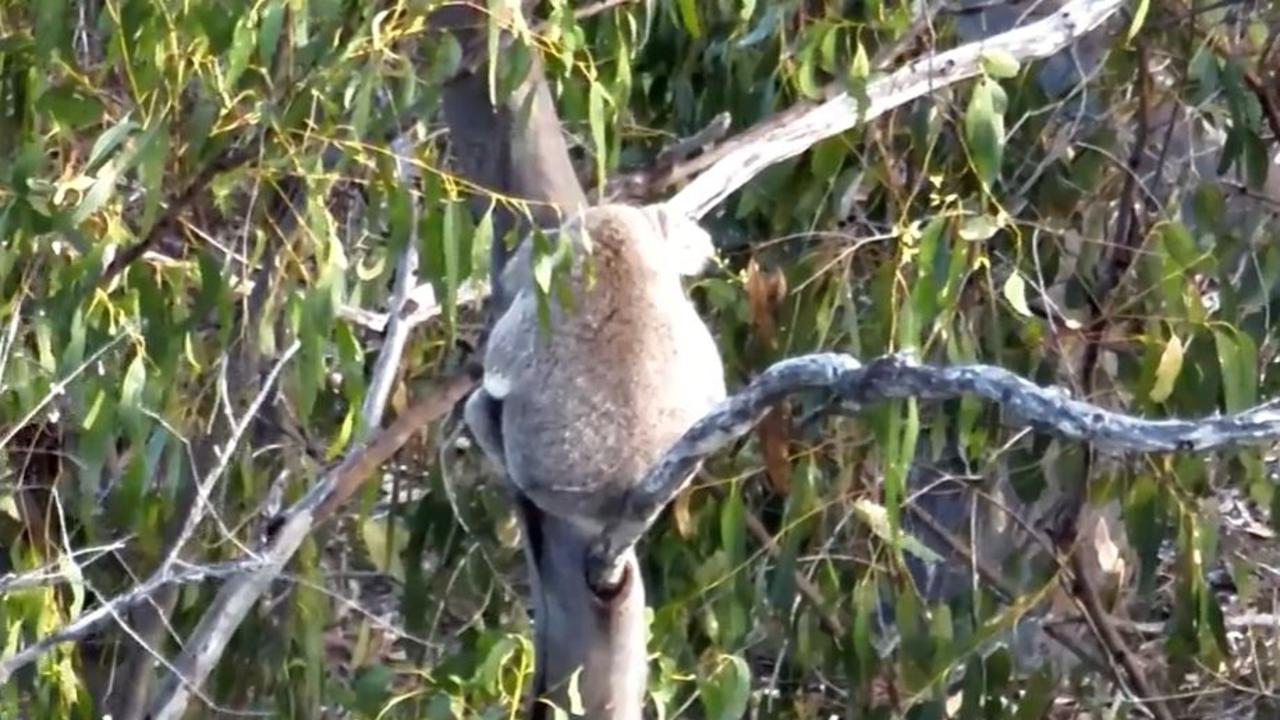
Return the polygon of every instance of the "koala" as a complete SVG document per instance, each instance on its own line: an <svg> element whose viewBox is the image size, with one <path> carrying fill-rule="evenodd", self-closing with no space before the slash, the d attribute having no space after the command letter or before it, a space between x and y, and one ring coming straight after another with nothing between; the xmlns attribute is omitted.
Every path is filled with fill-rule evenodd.
<svg viewBox="0 0 1280 720"><path fill-rule="evenodd" d="M514 298L491 332L484 357L484 381L465 406L465 420L486 455L503 469L517 489L545 512L563 518L588 533L597 533L615 515L626 492L691 425L726 397L723 367L714 339L683 290L680 278L701 272L715 254L710 235L694 221L661 205L642 207L610 203L585 209L559 229L571 243L572 259L567 279L572 301L563 308L556 293L549 293L549 328L540 322L528 243L516 255L504 279Z"/></svg>

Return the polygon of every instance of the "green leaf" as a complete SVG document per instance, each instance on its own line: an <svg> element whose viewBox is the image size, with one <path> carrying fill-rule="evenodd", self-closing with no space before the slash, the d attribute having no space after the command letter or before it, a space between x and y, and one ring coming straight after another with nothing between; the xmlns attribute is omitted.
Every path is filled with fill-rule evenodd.
<svg viewBox="0 0 1280 720"><path fill-rule="evenodd" d="M161 121L152 128L139 140L137 153L135 157L139 179L145 192L143 215L141 225L147 228L151 227L159 208L160 203L164 196L166 173L166 164L169 148L169 128L167 122Z"/></svg>
<svg viewBox="0 0 1280 720"><path fill-rule="evenodd" d="M818 46L822 70L833 75L836 71L836 65L837 59L836 54L839 35L837 28L832 25L825 25L821 31Z"/></svg>
<svg viewBox="0 0 1280 720"><path fill-rule="evenodd" d="M114 195L116 183L119 175L119 171L113 163L101 169L89 189L81 199L72 215L72 221L77 224L81 223L98 210Z"/></svg>
<svg viewBox="0 0 1280 720"><path fill-rule="evenodd" d="M1235 339L1226 331L1215 329L1213 332L1222 380L1223 398L1226 411L1232 413L1242 411L1248 407L1249 400L1247 394L1248 380L1242 366L1240 348Z"/></svg>
<svg viewBox="0 0 1280 720"><path fill-rule="evenodd" d="M85 173L90 172L123 142L133 130L137 129L141 126L130 119L127 114L113 126L99 135L92 148L85 167Z"/></svg>
<svg viewBox="0 0 1280 720"><path fill-rule="evenodd" d="M1159 564L1159 554L1164 538L1164 514L1160 504L1161 487L1150 474L1144 473L1134 479L1123 502L1123 513L1126 529L1137 552L1139 562L1138 571L1138 592L1148 592L1152 589Z"/></svg>
<svg viewBox="0 0 1280 720"><path fill-rule="evenodd" d="M1172 391L1183 364L1184 350L1183 343L1176 334L1172 334L1162 353L1156 370L1155 381L1148 396L1155 402L1162 402L1168 398Z"/></svg>
<svg viewBox="0 0 1280 720"><path fill-rule="evenodd" d="M233 35L231 44L224 63L223 80L223 87L226 92L234 92L241 76L247 67L257 41L257 36L252 25L252 12L246 10L237 23Z"/></svg>
<svg viewBox="0 0 1280 720"><path fill-rule="evenodd" d="M1268 150L1267 144L1256 131L1249 129L1241 130L1242 152L1246 185L1255 192L1263 190L1272 167L1271 154Z"/></svg>
<svg viewBox="0 0 1280 720"><path fill-rule="evenodd" d="M864 45L859 40L856 44L855 53L850 66L849 77L855 80L865 80L870 76L871 70L870 61Z"/></svg>
<svg viewBox="0 0 1280 720"><path fill-rule="evenodd" d="M126 371L120 387L120 399L118 405L122 416L134 426L132 429L137 430L141 419L141 396L146 383L146 364L144 354L140 351L135 354Z"/></svg>
<svg viewBox="0 0 1280 720"><path fill-rule="evenodd" d="M445 290L443 301L446 320L451 332L456 328L458 290L462 281L463 235L459 226L459 214L464 210L459 202L449 202L443 209L443 244L445 272L444 282Z"/></svg>
<svg viewBox="0 0 1280 720"><path fill-rule="evenodd" d="M721 655L718 666L709 677L699 680L699 696L708 720L741 720L747 711L751 687L751 675L749 666L744 659L736 655Z"/></svg>
<svg viewBox="0 0 1280 720"><path fill-rule="evenodd" d="M848 151L846 141L839 136L835 136L818 142L812 147L810 155L810 167L815 178L822 180L831 180L838 174L844 163Z"/></svg>
<svg viewBox="0 0 1280 720"><path fill-rule="evenodd" d="M1003 91L995 81L983 77L975 86L965 115L965 132L974 170L985 188L990 189L998 178L1003 156L1005 141L1004 111L1007 101Z"/></svg>
<svg viewBox="0 0 1280 720"><path fill-rule="evenodd" d="M590 83L588 102L588 116L595 153L596 175L598 183L602 189L606 176L608 153L605 114L605 103L607 98L604 87L601 83L594 81Z"/></svg>
<svg viewBox="0 0 1280 720"><path fill-rule="evenodd" d="M696 39L702 37L702 30L697 9L697 0L678 0L678 7L681 20L687 32Z"/></svg>
<svg viewBox="0 0 1280 720"><path fill-rule="evenodd" d="M371 717L376 716L385 705L391 694L392 684L395 679L395 674L392 669L380 663L376 663L370 666L360 668L353 681L352 686L355 693L355 705L367 716Z"/></svg>
<svg viewBox="0 0 1280 720"><path fill-rule="evenodd" d="M818 65L815 59L816 52L813 47L809 46L798 56L799 66L796 72L796 81L800 91L807 99L816 100L823 98L823 90L817 81L816 76Z"/></svg>
<svg viewBox="0 0 1280 720"><path fill-rule="evenodd" d="M1206 262L1212 259L1209 254L1201 251L1197 246L1191 233L1185 225L1176 221L1170 221L1160 224L1160 238L1166 251L1178 264L1177 271L1182 272L1190 270L1209 271L1211 266Z"/></svg>
<svg viewBox="0 0 1280 720"><path fill-rule="evenodd" d="M501 26L498 19L502 10L507 5L507 0L488 0L488 8L486 30L486 46L488 58L497 58L501 57L498 51L501 37ZM499 101L497 86L497 75L500 62L488 62L488 86L490 103L496 107Z"/></svg>
<svg viewBox="0 0 1280 720"><path fill-rule="evenodd" d="M52 87L42 94L37 104L37 111L51 116L54 120L70 129L77 129L101 120L104 110L102 103L95 97L82 91L79 87L66 83Z"/></svg>
<svg viewBox="0 0 1280 720"><path fill-rule="evenodd" d="M722 504L720 518L720 524L721 542L726 551L731 567L739 565L745 560L745 506L742 497L740 483L734 482L728 498Z"/></svg>
<svg viewBox="0 0 1280 720"><path fill-rule="evenodd" d="M482 688L495 693L500 690L501 672L511 657L519 650L519 643L515 638L506 634L490 647L475 675L475 680Z"/></svg>
<svg viewBox="0 0 1280 720"><path fill-rule="evenodd" d="M966 217L958 229L958 234L961 239L968 241L984 241L995 235L1000 229L1000 225L997 220L989 215L984 214Z"/></svg>
<svg viewBox="0 0 1280 720"><path fill-rule="evenodd" d="M66 47L70 38L76 11L69 7L68 0L43 0L33 5L34 15L34 34L36 51L39 55L47 57L56 50Z"/></svg>
<svg viewBox="0 0 1280 720"><path fill-rule="evenodd" d="M404 580L404 569L401 556L408 542L408 532L402 528L396 527L397 523L378 518L365 518L360 525L361 537L369 554L369 559L378 570L400 580Z"/></svg>
<svg viewBox="0 0 1280 720"><path fill-rule="evenodd" d="M1192 57L1188 69L1188 76L1192 83L1194 91L1189 99L1191 103L1197 105L1204 102L1219 91L1222 82L1220 62L1215 52L1207 42L1200 46Z"/></svg>
<svg viewBox="0 0 1280 720"><path fill-rule="evenodd" d="M268 73L273 64L285 13L285 4L283 0L271 0L263 11L258 36L258 52L260 61Z"/></svg>

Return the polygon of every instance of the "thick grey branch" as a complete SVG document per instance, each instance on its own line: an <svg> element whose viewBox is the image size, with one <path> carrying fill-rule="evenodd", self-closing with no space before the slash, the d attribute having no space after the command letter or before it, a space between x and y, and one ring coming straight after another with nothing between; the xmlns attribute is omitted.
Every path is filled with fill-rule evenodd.
<svg viewBox="0 0 1280 720"><path fill-rule="evenodd" d="M1121 0L1072 0L1052 14L1034 23L913 62L888 76L870 81L866 88L866 99L841 93L822 104L794 115L726 154L667 202L694 218L700 218L731 194L769 166L799 154L821 140L836 135L937 89L979 75L984 55L995 52L1008 55L1020 61L1048 57L1101 24L1121 7Z"/></svg>
<svg viewBox="0 0 1280 720"><path fill-rule="evenodd" d="M1107 450L1135 452L1198 452L1280 440L1280 404L1274 401L1238 413L1195 420L1171 419L1146 420L1073 399L1057 387L1041 387L1005 369L987 365L944 367L920 365L903 356L884 356L865 365L847 354L815 354L778 362L759 376L746 389L722 402L717 409L694 425L625 497L618 513L593 545L589 565L593 587L608 589L617 577L617 559L632 548L705 457L747 433L775 402L786 396L808 390L823 390L856 405L890 399L947 400L970 394L1002 405L1011 421Z"/></svg>

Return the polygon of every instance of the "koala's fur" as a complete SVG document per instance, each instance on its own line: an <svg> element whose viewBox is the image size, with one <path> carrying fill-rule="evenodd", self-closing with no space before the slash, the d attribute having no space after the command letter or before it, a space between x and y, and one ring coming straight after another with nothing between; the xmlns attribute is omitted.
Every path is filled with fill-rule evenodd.
<svg viewBox="0 0 1280 720"><path fill-rule="evenodd" d="M574 245L574 260L567 280L572 291L571 307L560 307L556 293L549 293L551 327L540 327L528 247L521 249L506 277L514 293L513 302L493 328L484 359L484 386L468 404L467 420L487 454L505 469L513 483L541 509L596 532L615 510L623 495L676 439L726 395L722 365L714 340L682 289L681 277L701 271L714 252L709 236L693 221L658 206L601 205L586 210L562 226Z"/></svg>

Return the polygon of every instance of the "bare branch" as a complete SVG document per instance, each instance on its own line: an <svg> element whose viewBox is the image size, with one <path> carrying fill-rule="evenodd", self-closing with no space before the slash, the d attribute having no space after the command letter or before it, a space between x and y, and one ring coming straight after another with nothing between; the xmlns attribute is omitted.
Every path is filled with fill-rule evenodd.
<svg viewBox="0 0 1280 720"><path fill-rule="evenodd" d="M84 568L106 555L117 551L125 547L127 543L123 540L118 540L108 544L86 548L69 550L65 559L71 562L54 561L23 573L10 572L0 576L0 596L20 590L37 587L47 587L75 581L75 576ZM79 560L79 556L90 556L85 560Z"/></svg>
<svg viewBox="0 0 1280 720"><path fill-rule="evenodd" d="M886 77L868 82L865 100L841 93L822 104L788 116L781 122L729 152L667 202L693 217L700 218L766 168L803 152L820 140L836 135L937 89L977 75L981 72L983 56L993 52L1006 53L1021 61L1049 56L1101 24L1121 7L1121 0L1074 0L1041 20L992 37L916 61Z"/></svg>
<svg viewBox="0 0 1280 720"><path fill-rule="evenodd" d="M380 425L385 408L412 326L403 314L410 295L418 284L419 253L418 248L418 221L421 211L419 202L413 202L411 208L410 233L398 265L386 328L385 340L376 362L362 408L363 427L360 438L367 439ZM414 147L405 135L392 144L399 178L402 183L414 183L418 172L409 157Z"/></svg>
<svg viewBox="0 0 1280 720"><path fill-rule="evenodd" d="M391 303L392 311L384 313L344 304L337 307L336 312L338 317L377 333L386 331L390 318L398 312L394 308L399 307L398 314L405 325L412 328L434 318L442 313L444 309L442 305L436 298L432 284L428 282L418 285L407 292L402 303L397 303L394 298ZM467 280L460 284L457 292L456 305L460 306L477 304L488 298L488 290L484 283Z"/></svg>
<svg viewBox="0 0 1280 720"><path fill-rule="evenodd" d="M827 353L809 355L778 362L760 375L743 391L723 401L718 408L693 426L624 498L613 519L593 545L589 562L592 585L607 590L618 578L617 560L632 548L705 457L747 433L774 403L789 395L808 390L821 390L858 405L890 399L946 400L972 394L1003 406L1011 420L1055 435L1089 443L1101 450L1136 452L1199 452L1280 440L1280 403L1273 401L1235 414L1192 420L1172 419L1146 420L1072 399L1058 387L1041 387L1005 369L987 365L944 367L918 365L902 355L884 356L864 365L849 355Z"/></svg>
<svg viewBox="0 0 1280 720"><path fill-rule="evenodd" d="M162 573L178 559L182 549L202 520L213 486L227 468L241 438L265 401L274 386L275 381L284 368L301 347L300 342L295 340L285 351L270 372L258 394L254 398L247 409L232 426L230 436L222 448L218 451L215 465L204 478L199 481L196 498L177 538L170 548L168 555L162 566Z"/></svg>

